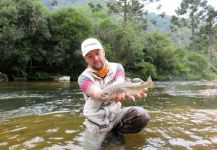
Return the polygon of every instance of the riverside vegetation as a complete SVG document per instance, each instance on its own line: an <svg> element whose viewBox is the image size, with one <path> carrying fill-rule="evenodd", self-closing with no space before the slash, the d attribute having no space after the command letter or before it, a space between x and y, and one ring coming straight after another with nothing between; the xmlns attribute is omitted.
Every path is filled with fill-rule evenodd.
<svg viewBox="0 0 217 150"><path fill-rule="evenodd" d="M109 60L119 62L126 68L127 76L132 77L138 77L145 79L149 76L158 80L164 80L169 79L174 80L185 79L189 80L196 79L217 79L217 54L216 35L217 31L216 18L217 14L216 10L204 1L198 0L197 3L182 1L182 5L177 9L177 16L171 16L171 32L177 35L175 39L168 34L159 30L151 31L148 28L149 21L146 16L140 1L135 1L138 3L129 3L132 1L125 1L127 5L120 5L124 1L109 2L103 7L99 4L89 3L74 7L65 7L53 9L45 6L40 2L36 0L0 0L0 72L5 74L12 80L17 77L23 77L32 80L51 80L56 76L69 75L72 80L77 80L77 77L86 66L83 62L80 53L80 44L86 38L92 36L100 39L103 44ZM182 18L180 17L189 11L189 17ZM184 35L178 36L181 31ZM179 42L183 39L188 42Z"/></svg>

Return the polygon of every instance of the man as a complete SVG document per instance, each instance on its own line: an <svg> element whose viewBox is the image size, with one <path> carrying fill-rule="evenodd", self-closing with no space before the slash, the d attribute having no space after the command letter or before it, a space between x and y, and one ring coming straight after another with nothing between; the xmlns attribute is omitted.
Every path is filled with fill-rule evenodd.
<svg viewBox="0 0 217 150"><path fill-rule="evenodd" d="M89 38L84 41L81 46L81 49L83 57L88 66L78 78L78 83L84 95L85 101L83 112L85 119L84 123L86 135L86 139L90 139L85 142L89 146L93 141L98 142L98 147L103 142L106 137L115 137L120 140L113 141L118 143L123 143L123 138L122 134L127 133L135 133L140 131L146 126L150 119L150 117L147 111L140 107L135 106L129 107L121 108L121 102L132 99L146 97L147 95L147 89L145 88L143 92L139 93L136 95L130 95L127 93L113 94L110 99L104 99L101 97L101 93L104 88L112 84L125 81L125 73L124 69L122 65L117 63L108 62L105 57L105 52L101 44L98 40L93 38Z"/></svg>

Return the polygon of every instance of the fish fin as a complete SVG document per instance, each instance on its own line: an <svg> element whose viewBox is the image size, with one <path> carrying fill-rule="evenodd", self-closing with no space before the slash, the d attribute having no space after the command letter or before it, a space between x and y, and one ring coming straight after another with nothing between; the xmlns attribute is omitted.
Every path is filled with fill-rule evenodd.
<svg viewBox="0 0 217 150"><path fill-rule="evenodd" d="M146 87L148 88L152 88L153 86L153 82L151 76L149 76L146 82Z"/></svg>
<svg viewBox="0 0 217 150"><path fill-rule="evenodd" d="M135 102L135 97L133 96L131 97L134 102Z"/></svg>
<svg viewBox="0 0 217 150"><path fill-rule="evenodd" d="M144 81L142 79L138 78L134 78L130 81L133 83L144 83Z"/></svg>

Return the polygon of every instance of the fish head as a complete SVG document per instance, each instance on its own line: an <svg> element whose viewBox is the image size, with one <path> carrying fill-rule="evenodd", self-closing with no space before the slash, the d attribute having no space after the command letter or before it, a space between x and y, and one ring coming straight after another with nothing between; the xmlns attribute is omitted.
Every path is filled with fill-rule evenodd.
<svg viewBox="0 0 217 150"><path fill-rule="evenodd" d="M108 98L110 95L110 93L108 92L102 92L101 95L102 98Z"/></svg>

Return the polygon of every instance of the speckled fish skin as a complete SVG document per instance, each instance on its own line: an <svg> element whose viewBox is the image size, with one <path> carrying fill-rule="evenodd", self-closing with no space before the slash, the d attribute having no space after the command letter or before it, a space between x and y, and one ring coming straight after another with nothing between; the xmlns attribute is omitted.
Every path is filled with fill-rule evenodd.
<svg viewBox="0 0 217 150"><path fill-rule="evenodd" d="M123 82L115 84L112 85L108 87L103 90L101 95L103 99L104 98L108 98L113 94L117 94L121 93L126 92L131 95L134 95L139 93L145 88L151 88L153 85L153 83L151 78L150 75L146 82L135 82L137 83L129 82Z"/></svg>

